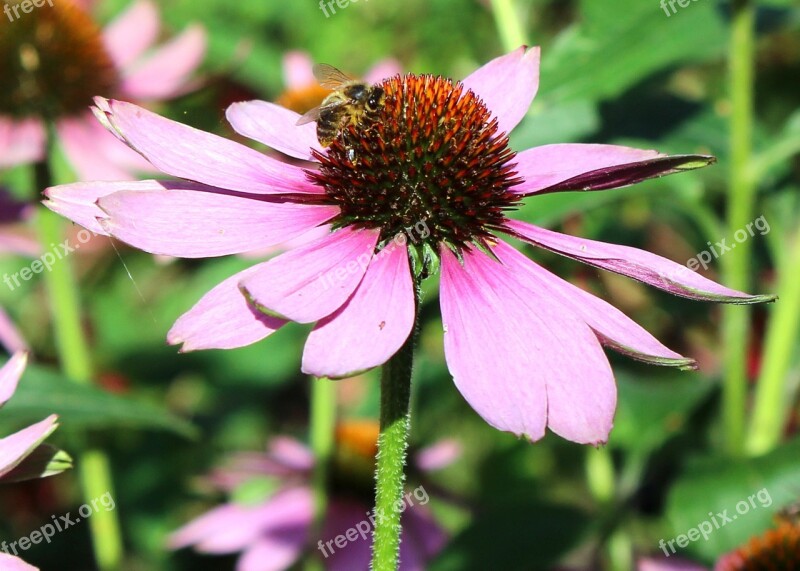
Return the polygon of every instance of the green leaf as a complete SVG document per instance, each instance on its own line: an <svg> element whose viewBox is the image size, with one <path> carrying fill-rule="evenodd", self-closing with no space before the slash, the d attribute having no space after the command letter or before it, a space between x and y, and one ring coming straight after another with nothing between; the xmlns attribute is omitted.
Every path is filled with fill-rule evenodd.
<svg viewBox="0 0 800 571"><path fill-rule="evenodd" d="M598 100L612 98L649 75L675 64L712 58L722 53L726 45L726 32L714 2L693 3L676 14L668 16L654 3L637 0L623 0L614 3L613 9L606 3L595 0L582 0L581 6L582 21L562 34L555 45L543 54L540 95L545 100L562 101L580 99Z"/></svg>
<svg viewBox="0 0 800 571"><path fill-rule="evenodd" d="M156 406L113 394L95 387L77 384L65 378L56 372L36 365L29 365L12 399L3 407L3 421L19 419L23 420L38 419L54 413L59 415L60 424L69 428L82 427L100 428L123 427L147 428L170 431L188 438L195 438L198 430L192 424Z"/></svg>
<svg viewBox="0 0 800 571"><path fill-rule="evenodd" d="M542 145L578 141L593 133L599 128L600 120L596 104L583 100L554 105L540 106L537 101L534 102L534 111L527 116L524 121L510 133L510 140L512 148L519 150Z"/></svg>
<svg viewBox="0 0 800 571"><path fill-rule="evenodd" d="M774 514L797 499L800 489L800 440L795 440L762 457L738 461L726 458L709 458L691 464L673 488L667 503L667 512L675 537L681 534L688 535L690 529L712 529L705 537L687 544L686 551L709 561L745 543L752 536L761 533L772 526Z"/></svg>
<svg viewBox="0 0 800 571"><path fill-rule="evenodd" d="M590 526L587 516L575 508L523 501L508 505L495 505L477 514L472 524L450 541L444 551L428 569L432 571L484 571L488 569L502 569L506 571L526 571L532 569L547 569L578 543Z"/></svg>

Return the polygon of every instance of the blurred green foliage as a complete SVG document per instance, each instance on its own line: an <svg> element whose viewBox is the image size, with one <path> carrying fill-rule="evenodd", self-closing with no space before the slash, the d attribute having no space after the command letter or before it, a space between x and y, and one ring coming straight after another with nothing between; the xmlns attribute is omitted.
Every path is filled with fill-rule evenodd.
<svg viewBox="0 0 800 571"><path fill-rule="evenodd" d="M432 570L545 569L560 562L580 568L603 560L605 542L618 529L631 535L636 555L658 555L658 539L671 538L765 487L775 501L681 553L705 563L769 526L772 515L800 495L800 464L796 440L762 459L734 464L720 455L718 308L665 295L526 248L552 270L605 296L675 350L698 356L702 368L696 373L665 372L612 357L619 384L619 410L608 448L615 477L611 500L593 497L586 468L588 450L550 435L534 446L489 428L465 403L451 382L444 363L435 283L428 285L414 391L413 441L419 445L452 436L464 443L464 457L433 479L448 497L433 497L430 505L454 538ZM267 340L245 349L179 354L164 341L172 322L215 284L252 263L236 258L197 261L159 260L97 237L99 252L78 257L85 316L101 385L117 394L64 384L52 371L56 360L42 284L35 280L12 292L0 287L0 300L33 346L39 366L28 370L17 396L2 413L9 425L59 411L64 427L50 440L66 449L81 445L77 429L89 427L89 438L110 452L116 480L116 500L129 550L128 570L234 569L235 557L209 557L164 551L165 535L219 500L198 487L196 479L232 451L262 449L270 435L288 434L307 439L309 381L298 372L306 326L289 325ZM557 142L619 143L670 152L715 154L718 166L609 192L555 194L528 201L519 217L611 242L640 246L683 262L727 234L721 225L728 154L725 65L729 7L724 3L702 0L668 18L655 0L578 1L532 0L518 2L530 43L543 46L540 95L510 141L516 149ZM206 88L159 110L189 124L231 135L223 120L224 105L238 98L275 99L282 91L281 58L288 50L304 50L314 58L359 74L384 57L397 58L408 71L463 76L503 51L487 4L476 0L375 0L353 4L327 19L314 1L240 0L169 0L160 4L166 22L174 31L199 21L210 33ZM789 235L797 231L799 162L783 151L800 138L800 8L789 0L762 3L758 23L756 154L761 166L761 209L775 230L757 238L758 292L767 291ZM80 502L70 475L1 492L3 537L18 537ZM87 527L76 527L26 553L26 559L44 569L92 569ZM341 413L347 417L377 417L377 372L356 379L340 381ZM11 188L31 187L25 168L3 174ZM96 6L100 19L107 20L128 1L110 0ZM0 273L19 269L20 259L2 259ZM754 328L759 336L765 313L757 308ZM758 363L760 347L754 346L751 359Z"/></svg>

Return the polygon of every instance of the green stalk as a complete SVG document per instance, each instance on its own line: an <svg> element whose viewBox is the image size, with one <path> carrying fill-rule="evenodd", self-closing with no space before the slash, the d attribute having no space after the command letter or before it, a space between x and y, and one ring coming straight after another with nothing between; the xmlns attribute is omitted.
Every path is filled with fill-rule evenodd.
<svg viewBox="0 0 800 571"><path fill-rule="evenodd" d="M334 447L334 440L336 424L336 386L334 382L326 378L312 378L310 433L310 440L315 459L312 481L314 492L314 507L315 511L314 528L316 532L321 531L328 502L328 474ZM306 568L310 570L322 569L321 562L315 558L309 558ZM320 533L313 533L311 537L317 537Z"/></svg>
<svg viewBox="0 0 800 571"><path fill-rule="evenodd" d="M56 262L49 271L43 273L52 313L55 341L62 369L67 377L79 384L90 384L93 374L89 349L81 323L79 295L69 257ZM116 571L120 569L123 556L123 547L117 511L95 511L88 520L91 533L94 553L98 568L102 571ZM79 453L76 463L83 496L87 503L108 493L114 498L113 483L108 459L101 450L88 449ZM38 233L40 242L46 250L50 244L60 244L64 239L64 222L60 217L42 207L37 214ZM35 177L38 191L53 185L48 163L44 161L35 165Z"/></svg>
<svg viewBox="0 0 800 571"><path fill-rule="evenodd" d="M733 0L732 29L729 51L729 83L731 106L730 135L731 157L727 220L728 230L731 235L752 220L756 194L756 184L751 175L750 164L752 149L753 96L754 24L755 9L751 0ZM726 306L723 311L724 383L723 388L723 420L727 452L732 456L740 456L744 454L745 417L747 393L746 358L750 333L750 309L746 306ZM750 288L752 271L752 241L744 241L722 259L724 283L734 289L747 292Z"/></svg>
<svg viewBox="0 0 800 571"><path fill-rule="evenodd" d="M510 52L518 48L523 45L527 45L526 34L523 28L520 16L516 8L514 0L491 0L492 11L498 31L503 47L506 52Z"/></svg>
<svg viewBox="0 0 800 571"><path fill-rule="evenodd" d="M780 306L771 308L765 340L763 359L759 381L756 390L754 411L746 444L747 452L753 455L766 453L778 445L788 418L792 400L786 393L786 383L800 327L800 322L797 318L800 313L800 283L795 274L796 268L800 267L800 232L797 232L789 253L780 267L778 293L780 300Z"/></svg>
<svg viewBox="0 0 800 571"><path fill-rule="evenodd" d="M394 571L398 569L401 528L401 512L397 509L403 497L405 477L404 473L410 425L410 398L414 348L418 330L418 321L415 320L414 330L399 351L383 366L381 380L380 425L376 473L375 529L373 538L372 571ZM419 287L415 297L419 308Z"/></svg>

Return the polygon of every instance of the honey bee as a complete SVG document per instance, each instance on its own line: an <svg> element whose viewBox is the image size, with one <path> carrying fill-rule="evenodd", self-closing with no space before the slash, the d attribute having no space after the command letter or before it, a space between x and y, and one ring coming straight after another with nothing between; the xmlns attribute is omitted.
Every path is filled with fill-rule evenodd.
<svg viewBox="0 0 800 571"><path fill-rule="evenodd" d="M317 121L317 136L320 143L323 147L329 146L334 140L340 131L349 125L356 125L367 113L373 113L379 109L384 102L385 94L383 88L351 78L333 66L325 64L319 64L314 67L314 74L322 87L333 90L323 101L321 105L302 115L297 122L297 126Z"/></svg>

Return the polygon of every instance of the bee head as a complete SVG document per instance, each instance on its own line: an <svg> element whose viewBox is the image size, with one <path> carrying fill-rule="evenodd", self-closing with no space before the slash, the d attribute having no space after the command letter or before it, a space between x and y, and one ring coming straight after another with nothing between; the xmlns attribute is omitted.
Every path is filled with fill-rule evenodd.
<svg viewBox="0 0 800 571"><path fill-rule="evenodd" d="M379 87L372 87L367 97L366 103L365 105L368 111L376 111L382 104L385 97L385 93L383 88Z"/></svg>

